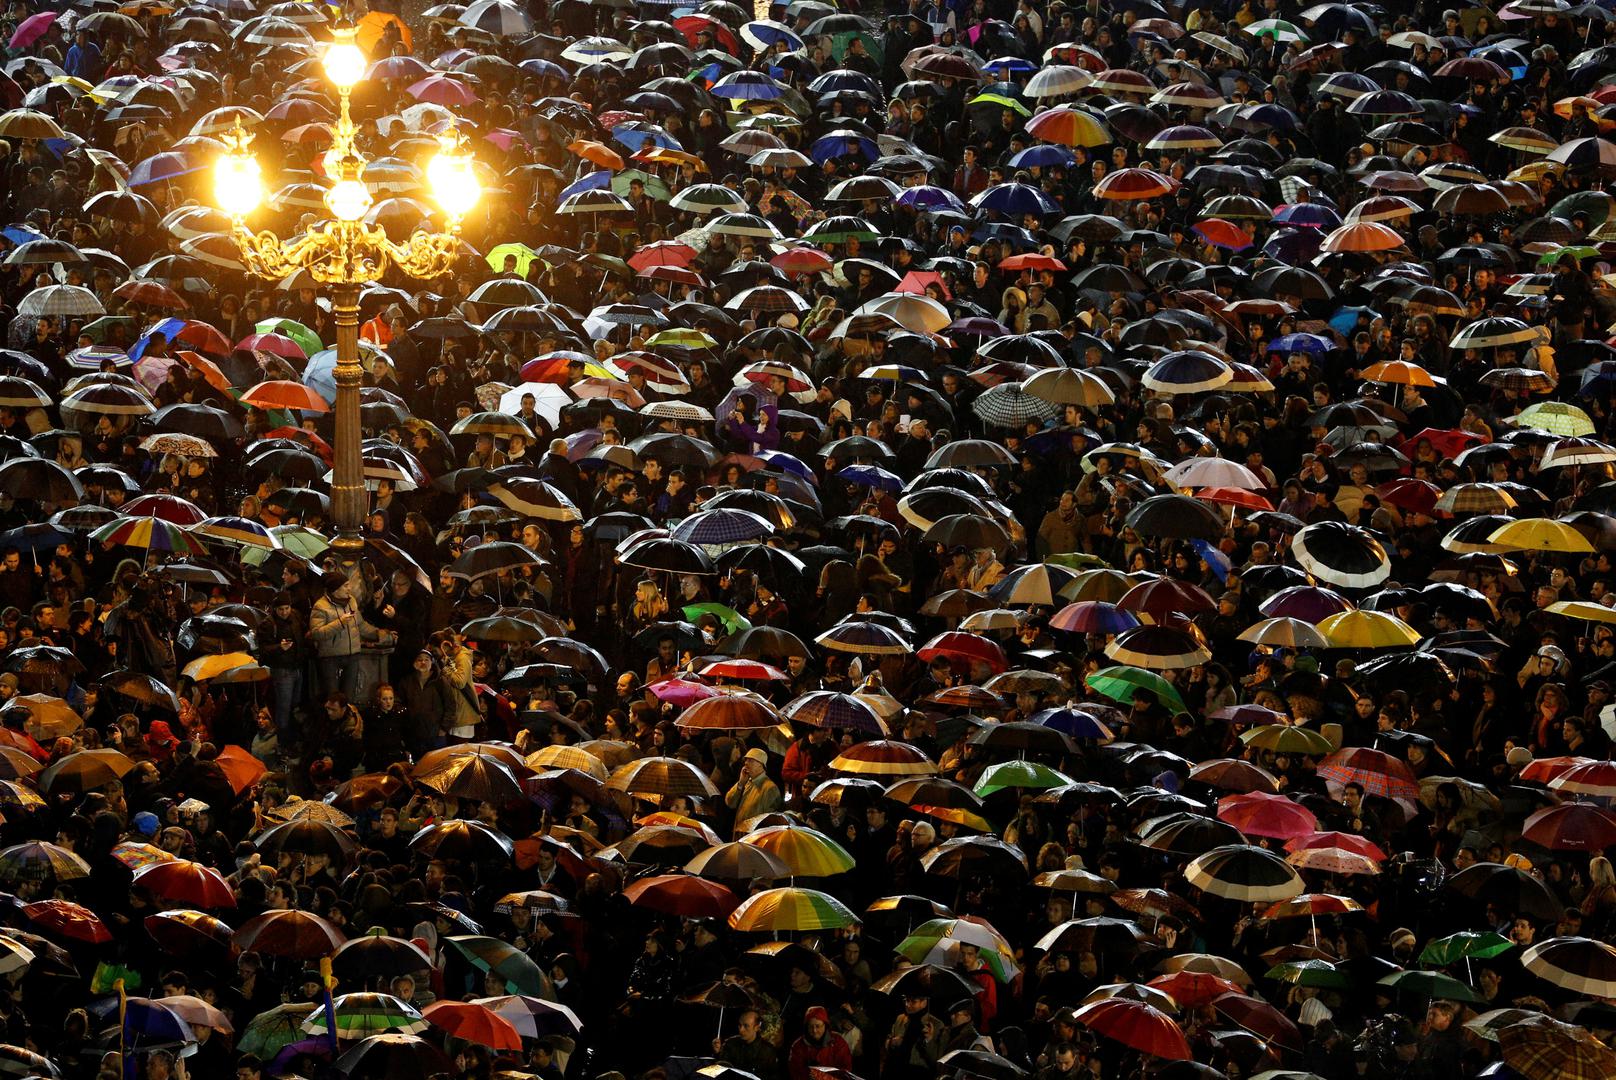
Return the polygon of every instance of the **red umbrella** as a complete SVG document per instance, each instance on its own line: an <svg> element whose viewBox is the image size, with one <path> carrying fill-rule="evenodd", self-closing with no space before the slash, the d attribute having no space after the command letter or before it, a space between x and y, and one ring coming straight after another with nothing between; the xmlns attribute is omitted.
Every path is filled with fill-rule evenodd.
<svg viewBox="0 0 1616 1080"><path fill-rule="evenodd" d="M1550 789L1569 794L1599 796L1604 797L1616 795L1616 762L1598 760L1572 766L1559 774L1549 785Z"/></svg>
<svg viewBox="0 0 1616 1080"><path fill-rule="evenodd" d="M1288 852L1319 848L1331 848L1344 850L1378 862L1384 861L1390 856L1373 842L1359 835L1332 831L1326 831L1291 839L1286 842L1284 849Z"/></svg>
<svg viewBox="0 0 1616 1080"><path fill-rule="evenodd" d="M216 328L208 323L196 320L188 320L185 325L173 339L174 343L186 344L201 352L223 355L227 355L233 350L229 340Z"/></svg>
<svg viewBox="0 0 1616 1080"><path fill-rule="evenodd" d="M1182 1007L1191 1008L1208 1003L1223 994L1240 992L1241 987L1229 980L1212 973L1184 970L1154 977L1146 985L1165 991Z"/></svg>
<svg viewBox="0 0 1616 1080"><path fill-rule="evenodd" d="M332 406L314 390L300 383L284 380L272 380L258 383L242 394L240 401L266 409L291 409L321 412L329 412Z"/></svg>
<svg viewBox="0 0 1616 1080"><path fill-rule="evenodd" d="M134 884L142 886L161 899L183 903L200 908L236 907L236 899L229 885L216 870L188 860L175 860L151 864L136 872L133 877Z"/></svg>
<svg viewBox="0 0 1616 1080"><path fill-rule="evenodd" d="M984 663L995 675L1009 670L1010 664L1002 648L996 643L979 635L955 631L938 634L917 651L917 658L928 663L933 659L940 658L969 665L979 662Z"/></svg>
<svg viewBox="0 0 1616 1080"><path fill-rule="evenodd" d="M1247 835L1287 839L1310 835L1317 830L1317 820L1312 812L1283 796L1259 792L1252 792L1247 794L1227 796L1218 801L1218 818L1234 826Z"/></svg>
<svg viewBox="0 0 1616 1080"><path fill-rule="evenodd" d="M1252 246L1253 242L1251 235L1234 223L1220 218L1208 218L1193 226L1193 231L1214 246L1235 251L1240 251Z"/></svg>
<svg viewBox="0 0 1616 1080"><path fill-rule="evenodd" d="M726 918L741 901L729 888L696 876L685 874L668 874L644 878L625 888L622 893L630 903L654 911L691 918Z"/></svg>
<svg viewBox="0 0 1616 1080"><path fill-rule="evenodd" d="M156 518L183 527L199 524L207 516L196 504L178 496L157 493L138 496L125 504L120 511L124 516Z"/></svg>
<svg viewBox="0 0 1616 1080"><path fill-rule="evenodd" d="M998 269L1017 272L1025 270L1043 270L1062 271L1068 269L1062 261L1051 256L1040 253L1024 253L1011 256L998 263Z"/></svg>
<svg viewBox="0 0 1616 1080"><path fill-rule="evenodd" d="M242 351L264 351L280 357L301 360L307 359L307 353L293 338L277 333L270 332L249 334L236 344L236 349Z"/></svg>
<svg viewBox="0 0 1616 1080"><path fill-rule="evenodd" d="M189 307L188 302L166 285L156 281L142 280L129 280L114 289L112 295L129 303L173 310L182 310Z"/></svg>
<svg viewBox="0 0 1616 1080"><path fill-rule="evenodd" d="M430 1023L452 1036L496 1050L522 1050L521 1035L512 1023L483 1005L458 1001L438 1001L422 1009L422 1016Z"/></svg>
<svg viewBox="0 0 1616 1080"><path fill-rule="evenodd" d="M771 665L754 660L744 659L728 659L707 665L699 673L705 677L758 681L789 681L790 677L786 673Z"/></svg>
<svg viewBox="0 0 1616 1080"><path fill-rule="evenodd" d="M32 921L43 929L80 941L97 944L114 940L111 932L94 912L87 908L72 902L54 899L30 903L23 907L23 913Z"/></svg>
<svg viewBox="0 0 1616 1080"><path fill-rule="evenodd" d="M1577 756L1551 756L1534 759L1521 770L1520 778L1532 782L1547 784L1558 778L1563 773L1576 766L1591 763L1594 759Z"/></svg>
<svg viewBox="0 0 1616 1080"><path fill-rule="evenodd" d="M1419 784L1408 764L1403 760L1381 751L1364 747L1348 747L1330 755L1320 762L1317 771L1320 778L1340 785L1357 784L1363 788L1365 794L1393 798L1419 799L1420 793Z"/></svg>
<svg viewBox="0 0 1616 1080"><path fill-rule="evenodd" d="M1196 585L1166 577L1153 579L1132 587L1116 602L1119 608L1150 616L1150 621L1161 622L1169 615L1191 616L1204 612L1214 612L1217 606L1210 595Z"/></svg>
<svg viewBox="0 0 1616 1080"><path fill-rule="evenodd" d="M342 932L329 922L311 913L295 910L277 909L265 912L247 921L235 932L232 942L241 951L256 951L267 955L301 959L312 959L331 955L347 940Z"/></svg>
<svg viewBox="0 0 1616 1080"><path fill-rule="evenodd" d="M1097 1033L1150 1056L1170 1060L1191 1060L1193 1056L1181 1028L1172 1018L1148 1003L1122 998L1108 998L1084 1006L1075 1012L1074 1019Z"/></svg>
<svg viewBox="0 0 1616 1080"><path fill-rule="evenodd" d="M1220 487L1202 488L1195 492L1195 498L1223 505L1228 505L1254 511L1271 511L1275 509L1270 501L1258 493L1236 488Z"/></svg>
<svg viewBox="0 0 1616 1080"><path fill-rule="evenodd" d="M1584 803L1567 803L1539 809L1526 820L1522 829L1522 837L1551 850L1600 851L1616 844L1616 816L1604 808Z"/></svg>
<svg viewBox="0 0 1616 1080"><path fill-rule="evenodd" d="M1397 447L1406 454L1411 454L1411 448L1423 440L1428 441L1435 451L1443 458L1453 458L1470 446L1486 442L1485 437L1474 433L1452 429L1438 429L1426 428L1401 440Z"/></svg>
<svg viewBox="0 0 1616 1080"><path fill-rule="evenodd" d="M828 255L816 248L794 247L774 256L769 260L772 265L791 275L807 275L830 270L834 265L834 261Z"/></svg>
<svg viewBox="0 0 1616 1080"><path fill-rule="evenodd" d="M631 268L641 271L658 266L688 267L699 254L696 249L680 241L658 241L640 248L627 261Z"/></svg>
<svg viewBox="0 0 1616 1080"><path fill-rule="evenodd" d="M1108 174L1092 188L1092 195L1097 198L1121 201L1153 199L1170 194L1178 188L1178 183L1165 175L1144 168L1124 168Z"/></svg>
<svg viewBox="0 0 1616 1080"><path fill-rule="evenodd" d="M1411 477L1401 477L1378 486L1374 491L1382 500L1402 510L1434 517L1436 503L1442 496L1444 490L1427 481Z"/></svg>

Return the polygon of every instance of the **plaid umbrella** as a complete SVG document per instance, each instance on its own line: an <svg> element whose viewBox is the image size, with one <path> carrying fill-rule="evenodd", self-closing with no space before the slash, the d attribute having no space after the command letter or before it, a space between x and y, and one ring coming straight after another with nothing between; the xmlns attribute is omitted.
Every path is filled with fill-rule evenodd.
<svg viewBox="0 0 1616 1080"><path fill-rule="evenodd" d="M1559 1022L1547 1016L1538 1016L1499 1029L1498 1039L1505 1064L1527 1080L1600 1080L1616 1074L1616 1053L1583 1028Z"/></svg>
<svg viewBox="0 0 1616 1080"><path fill-rule="evenodd" d="M1042 423L1056 416L1059 408L1055 403L1030 393L1020 383L1006 382L993 387L981 394L972 404L972 411L987 423L996 427L1015 428L1031 422Z"/></svg>
<svg viewBox="0 0 1616 1080"><path fill-rule="evenodd" d="M61 316L78 318L103 315L106 311L100 301L92 291L83 287L68 285L50 285L32 291L23 297L18 306L18 314L33 316Z"/></svg>
<svg viewBox="0 0 1616 1080"><path fill-rule="evenodd" d="M1321 778L1340 785L1359 784L1366 794L1391 798L1419 798L1419 786L1407 764L1403 760L1381 751L1363 747L1349 747L1333 754L1320 763L1317 771Z"/></svg>

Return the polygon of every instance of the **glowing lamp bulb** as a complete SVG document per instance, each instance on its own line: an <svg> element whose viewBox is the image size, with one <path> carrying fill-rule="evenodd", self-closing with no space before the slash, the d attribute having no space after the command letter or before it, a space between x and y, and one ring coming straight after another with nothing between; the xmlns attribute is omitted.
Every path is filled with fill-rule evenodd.
<svg viewBox="0 0 1616 1080"><path fill-rule="evenodd" d="M441 149L428 164L427 176L436 200L446 213L453 218L461 218L475 206L481 194L481 184L476 174L472 157L468 154Z"/></svg>
<svg viewBox="0 0 1616 1080"><path fill-rule="evenodd" d="M366 56L351 37L337 39L326 49L322 62L326 75L339 90L349 91L363 78L368 62Z"/></svg>
<svg viewBox="0 0 1616 1080"><path fill-rule="evenodd" d="M349 222L361 220L372 205L372 197L363 182L355 179L345 179L337 182L326 194L326 205L333 215L340 220Z"/></svg>
<svg viewBox="0 0 1616 1080"><path fill-rule="evenodd" d="M218 207L233 217L243 217L256 209L262 199L262 185L260 167L255 157L246 153L229 153L219 159L215 175L215 196Z"/></svg>

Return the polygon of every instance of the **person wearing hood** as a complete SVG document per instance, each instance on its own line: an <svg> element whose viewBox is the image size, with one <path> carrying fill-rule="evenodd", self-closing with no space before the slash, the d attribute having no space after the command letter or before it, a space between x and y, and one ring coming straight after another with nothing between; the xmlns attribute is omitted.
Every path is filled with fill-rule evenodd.
<svg viewBox="0 0 1616 1080"><path fill-rule="evenodd" d="M788 1080L812 1080L811 1069L817 1067L852 1071L851 1049L845 1039L838 1033L830 1029L828 1012L823 1006L815 1005L805 1010L803 1032L790 1046L788 1062Z"/></svg>

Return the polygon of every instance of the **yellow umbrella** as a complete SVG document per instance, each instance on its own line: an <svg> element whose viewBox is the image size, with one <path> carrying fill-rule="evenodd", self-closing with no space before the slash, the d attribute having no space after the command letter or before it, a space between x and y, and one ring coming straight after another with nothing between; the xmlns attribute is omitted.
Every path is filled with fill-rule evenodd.
<svg viewBox="0 0 1616 1080"><path fill-rule="evenodd" d="M1601 604L1587 601L1561 601L1550 605L1544 609L1547 613L1561 615L1586 621L1616 624L1616 608L1607 607Z"/></svg>
<svg viewBox="0 0 1616 1080"><path fill-rule="evenodd" d="M821 891L791 887L764 890L751 896L731 913L728 920L730 927L736 930L757 932L802 931L843 928L858 923L857 916L837 898Z"/></svg>
<svg viewBox="0 0 1616 1080"><path fill-rule="evenodd" d="M1421 635L1406 623L1392 615L1372 610L1354 610L1336 614L1321 621L1317 628L1334 648L1375 648L1408 647L1418 642Z"/></svg>
<svg viewBox="0 0 1616 1080"><path fill-rule="evenodd" d="M1500 527L1489 536L1490 541L1513 549L1571 553L1591 553L1595 550L1586 537L1571 526L1550 518L1524 518Z"/></svg>
<svg viewBox="0 0 1616 1080"><path fill-rule="evenodd" d="M855 860L849 852L828 836L811 828L791 826L777 826L757 830L741 837L741 842L751 844L773 854L788 866L794 876L821 877L844 873L854 868Z"/></svg>
<svg viewBox="0 0 1616 1080"><path fill-rule="evenodd" d="M71 734L83 726L83 719L60 698L42 693L16 697L8 707L26 707L30 715L25 727L37 739L51 739Z"/></svg>
<svg viewBox="0 0 1616 1080"><path fill-rule="evenodd" d="M233 669L257 663L256 658L244 652L234 652L221 654L201 656L186 665L182 673L196 682L206 681Z"/></svg>

